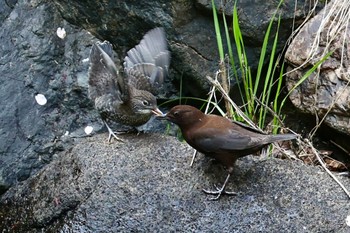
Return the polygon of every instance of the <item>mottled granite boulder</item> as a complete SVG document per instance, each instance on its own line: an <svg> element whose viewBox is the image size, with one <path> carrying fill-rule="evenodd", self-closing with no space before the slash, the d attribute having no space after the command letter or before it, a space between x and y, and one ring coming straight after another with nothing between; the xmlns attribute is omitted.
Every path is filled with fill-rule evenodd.
<svg viewBox="0 0 350 233"><path fill-rule="evenodd" d="M343 23L341 25L339 20L341 9L335 5L330 4L304 25L304 26L288 48L286 55L286 60L289 64L287 78L287 87L290 90L297 84L303 75L329 52L333 52L330 56L320 67L318 71L310 75L299 87L292 91L290 98L293 104L303 112L309 113L315 115L327 125L336 130L350 136L350 37L349 13L345 16L347 20L347 24ZM350 7L348 1L334 1L338 3L344 2L348 12ZM326 22L324 18L329 13L333 15Z"/></svg>
<svg viewBox="0 0 350 233"><path fill-rule="evenodd" d="M115 142L109 144L104 141L108 134L101 134L90 138L76 139L74 147L70 150L57 154L57 158L36 175L9 190L0 200L0 232L7 232L214 232L310 232L348 232L350 228L346 223L350 206L349 198L332 178L319 167L305 165L300 162L253 156L248 156L238 160L227 188L239 194L235 196L223 196L217 201L209 201L202 190L220 182L226 177L226 171L217 163L200 155L196 160L193 167L189 166L193 151L189 146L173 137L155 134L124 135L125 143ZM350 179L336 176L346 187L350 186Z"/></svg>

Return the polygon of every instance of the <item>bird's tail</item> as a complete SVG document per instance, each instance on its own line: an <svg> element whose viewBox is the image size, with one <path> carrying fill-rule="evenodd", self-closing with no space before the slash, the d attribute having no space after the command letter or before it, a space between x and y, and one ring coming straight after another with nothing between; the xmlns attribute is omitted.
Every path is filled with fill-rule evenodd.
<svg viewBox="0 0 350 233"><path fill-rule="evenodd" d="M281 141L291 140L297 138L297 135L295 134L279 134L275 135L271 135L271 138L269 139L269 143Z"/></svg>

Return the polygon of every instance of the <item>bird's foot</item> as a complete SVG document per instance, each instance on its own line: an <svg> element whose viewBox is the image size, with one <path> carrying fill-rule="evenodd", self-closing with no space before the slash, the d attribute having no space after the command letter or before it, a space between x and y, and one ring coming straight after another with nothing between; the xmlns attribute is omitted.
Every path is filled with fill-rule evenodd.
<svg viewBox="0 0 350 233"><path fill-rule="evenodd" d="M218 200L221 196L222 195L237 195L237 193L235 192L226 191L225 188L225 186L223 186L220 188L215 185L215 190L211 190L203 189L203 192L210 195L216 195L215 197L211 198L208 199L211 200Z"/></svg>
<svg viewBox="0 0 350 233"><path fill-rule="evenodd" d="M112 137L113 136L117 141L124 142L123 139L119 138L113 131L109 131L108 141L110 144Z"/></svg>
<svg viewBox="0 0 350 233"><path fill-rule="evenodd" d="M229 173L226 178L221 188L219 188L215 185L214 185L216 190L212 191L203 189L203 190L206 194L215 195L217 196L213 198L208 199L211 200L218 200L221 196L222 194L231 195L237 195L237 193L233 192L231 192L225 191L226 185L230 177L232 171L229 171Z"/></svg>
<svg viewBox="0 0 350 233"><path fill-rule="evenodd" d="M111 142L112 136L117 140L123 142L125 142L120 138L118 137L108 125L106 122L104 122L108 130L109 134L108 138L108 142Z"/></svg>

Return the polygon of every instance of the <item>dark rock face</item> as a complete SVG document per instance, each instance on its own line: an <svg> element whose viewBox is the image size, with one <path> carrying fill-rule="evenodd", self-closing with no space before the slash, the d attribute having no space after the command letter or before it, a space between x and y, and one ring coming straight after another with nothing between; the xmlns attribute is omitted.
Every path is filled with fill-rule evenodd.
<svg viewBox="0 0 350 233"><path fill-rule="evenodd" d="M62 19L53 5L40 1L34 2L20 1L2 23L0 30L2 41L0 49L1 58L0 63L0 105L2 109L0 113L0 146L1 150L0 163L0 191L5 189L12 184L26 179L45 164L50 162L55 152L63 149L65 145L56 141L67 131L75 131L83 125L95 121L96 115L89 113L94 108L86 96L87 82L87 69L88 63L83 61L89 54L89 47L95 39L85 31L72 26ZM49 102L43 107L36 103L35 98L36 93L44 94ZM67 37L62 40L56 34L57 27L64 27L67 32Z"/></svg>
<svg viewBox="0 0 350 233"><path fill-rule="evenodd" d="M11 0L7 1L2 1L2 4L0 6L0 26L4 21L9 15L17 2L17 0Z"/></svg>
<svg viewBox="0 0 350 233"><path fill-rule="evenodd" d="M134 46L146 31L157 26L161 26L165 28L172 52L172 78L176 81L182 80L184 95L195 96L205 95L208 90L209 86L205 78L208 75L212 76L218 68L218 59L217 44L213 22L211 5L211 1L205 1L199 0L195 2L187 0L157 1L134 1L108 1L97 3L93 1L55 1L63 17L73 24L86 29L99 38L108 40L114 44L119 55L123 56L127 50ZM246 48L252 69L256 68L260 54L260 49L269 21L277 7L276 1L239 1L237 5L243 34L247 42ZM283 47L292 30L293 19L303 19L314 5L309 1L298 1L296 6L294 0L287 0L280 9L282 18L279 48ZM227 16L227 20L231 26L233 6L233 1L220 5L222 1L216 1L216 5L220 12L224 11ZM167 97L175 92L167 90ZM233 80L230 82L234 85L237 81ZM227 39L223 39L224 45Z"/></svg>
<svg viewBox="0 0 350 233"><path fill-rule="evenodd" d="M246 40L248 47L254 47L258 48L261 47L266 31L272 17L276 10L279 1L271 0L261 1L253 0L237 1L225 1L224 6L221 0L214 0L216 8L220 12L224 12L226 16L232 17L235 3L236 3L239 18L240 28ZM317 12L321 7L321 3L318 7L314 2L302 0L302 1L285 0L281 5L277 15L280 14L281 18L279 45L283 47L289 36L293 26L293 17L297 26L299 20L302 21L312 8L315 7ZM198 8L208 12L208 14L212 14L212 7L211 0L196 0L196 5Z"/></svg>

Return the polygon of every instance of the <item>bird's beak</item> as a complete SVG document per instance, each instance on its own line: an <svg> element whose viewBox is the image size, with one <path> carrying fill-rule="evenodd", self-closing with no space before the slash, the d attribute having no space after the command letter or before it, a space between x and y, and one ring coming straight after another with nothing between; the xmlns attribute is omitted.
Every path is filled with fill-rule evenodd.
<svg viewBox="0 0 350 233"><path fill-rule="evenodd" d="M152 112L155 116L160 117L165 117L163 116L167 115L162 112L157 108L156 108L152 110Z"/></svg>

